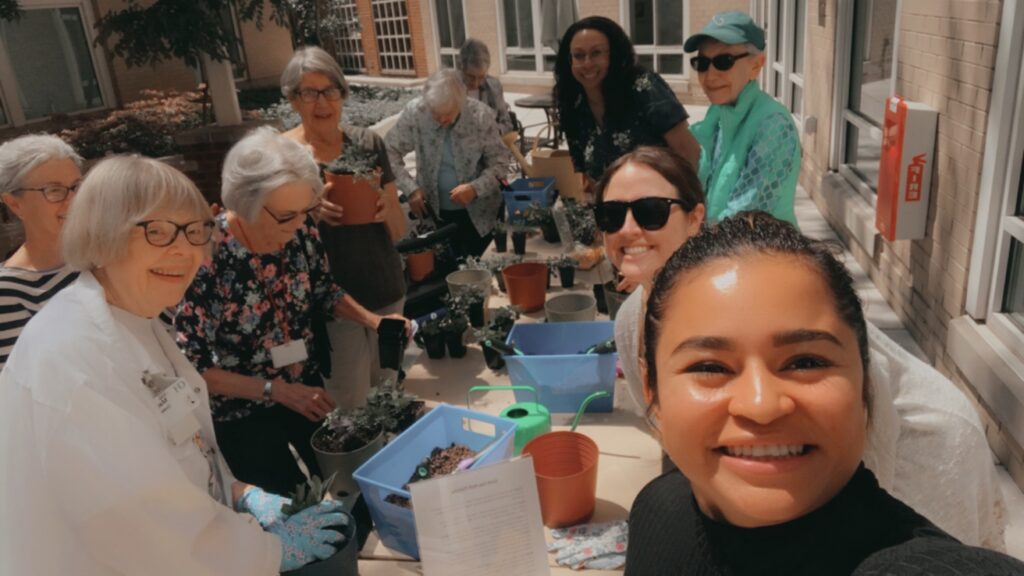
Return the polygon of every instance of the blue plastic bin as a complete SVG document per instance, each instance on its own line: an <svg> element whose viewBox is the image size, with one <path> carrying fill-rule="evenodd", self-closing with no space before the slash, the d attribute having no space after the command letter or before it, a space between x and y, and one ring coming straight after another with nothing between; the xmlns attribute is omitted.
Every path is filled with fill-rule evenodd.
<svg viewBox="0 0 1024 576"><path fill-rule="evenodd" d="M508 214L508 222L521 222L524 218L524 212L532 206L549 207L555 202L555 177L540 177L538 178L519 178L510 184L512 190L503 192Z"/></svg>
<svg viewBox="0 0 1024 576"><path fill-rule="evenodd" d="M510 355L504 356L512 384L532 386L537 390L540 404L546 406L551 413L575 413L587 395L600 390L608 391L609 396L593 401L587 408L587 412L612 412L616 372L617 353L598 355L594 354L584 355L579 352L614 336L614 323L609 321L534 323L516 323L505 341L524 352L526 356ZM516 391L516 402L533 401L529 393Z"/></svg>
<svg viewBox="0 0 1024 576"><path fill-rule="evenodd" d="M445 404L440 404L392 441L355 471L353 475L364 497L379 536L385 546L417 559L419 555L413 511L384 501L391 493L411 499L410 491L401 488L407 483L415 468L434 448L447 447L454 443L463 444L476 451L487 448L469 468L473 469L509 459L513 453L516 424L510 420Z"/></svg>

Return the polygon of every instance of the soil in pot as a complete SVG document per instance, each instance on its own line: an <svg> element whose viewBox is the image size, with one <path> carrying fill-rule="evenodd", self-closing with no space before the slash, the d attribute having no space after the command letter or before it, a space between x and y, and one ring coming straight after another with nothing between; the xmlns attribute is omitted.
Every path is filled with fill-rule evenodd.
<svg viewBox="0 0 1024 576"><path fill-rule="evenodd" d="M467 352L467 348L463 341L463 333L447 333L445 337L447 345L448 353L451 358L461 358L465 356Z"/></svg>
<svg viewBox="0 0 1024 576"><path fill-rule="evenodd" d="M513 250L515 254L521 256L525 254L526 239L527 237L526 232L522 231L512 232Z"/></svg>
<svg viewBox="0 0 1024 576"><path fill-rule="evenodd" d="M497 232L494 236L495 251L498 253L505 253L507 250L507 246L508 238L507 233L503 233L497 234Z"/></svg>
<svg viewBox="0 0 1024 576"><path fill-rule="evenodd" d="M430 454L419 463L413 471L408 482L402 488L408 490L409 484L436 477L450 474L456 471L460 463L464 460L474 457L477 453L467 446L460 444L452 443L449 447L445 448L438 447L433 449ZM405 508L412 509L410 499L394 494L385 497L385 501Z"/></svg>
<svg viewBox="0 0 1024 576"><path fill-rule="evenodd" d="M440 359L445 357L445 349L446 343L444 334L438 334L429 336L424 335L423 340L424 346L427 352L428 357L432 359Z"/></svg>
<svg viewBox="0 0 1024 576"><path fill-rule="evenodd" d="M562 287L568 289L573 287L575 276L575 267L572 266L558 267L560 282Z"/></svg>

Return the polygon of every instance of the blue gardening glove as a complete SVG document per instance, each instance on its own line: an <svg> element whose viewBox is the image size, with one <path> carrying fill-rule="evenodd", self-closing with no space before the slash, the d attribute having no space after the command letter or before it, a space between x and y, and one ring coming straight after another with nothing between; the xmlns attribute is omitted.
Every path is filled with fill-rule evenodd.
<svg viewBox="0 0 1024 576"><path fill-rule="evenodd" d="M345 536L338 531L325 529L330 526L347 526L351 519L343 510L342 502L338 501L326 501L291 516L282 522L271 525L267 530L281 538L283 548L280 568L282 572L296 569L314 561L326 559L335 554L338 545L344 543Z"/></svg>
<svg viewBox="0 0 1024 576"><path fill-rule="evenodd" d="M586 568L608 570L622 568L625 564L625 559L628 537L628 524L623 520L599 524L585 524L562 529L551 530L552 542L548 544L548 551L556 553L556 564L578 570Z"/></svg>
<svg viewBox="0 0 1024 576"><path fill-rule="evenodd" d="M292 502L289 498L269 493L257 487L250 487L239 500L236 506L237 511L251 514L265 530L277 523L283 522L287 516L281 512L282 506Z"/></svg>

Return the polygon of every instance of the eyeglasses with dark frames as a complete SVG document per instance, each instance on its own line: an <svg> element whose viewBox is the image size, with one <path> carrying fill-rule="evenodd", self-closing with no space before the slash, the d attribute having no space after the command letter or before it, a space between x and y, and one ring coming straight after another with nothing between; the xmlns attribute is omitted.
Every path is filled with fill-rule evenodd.
<svg viewBox="0 0 1024 576"><path fill-rule="evenodd" d="M62 202L72 193L76 192L80 186L81 182L77 182L71 186L67 186L52 184L40 187L26 188L20 188L15 190L15 192L30 191L34 191L41 192L46 200L52 203L58 203Z"/></svg>
<svg viewBox="0 0 1024 576"><path fill-rule="evenodd" d="M212 220L199 220L181 224L165 220L154 219L138 222L136 226L143 228L145 238L150 245L157 247L165 247L174 243L180 233L184 232L185 238L191 245L202 246L208 243L212 236L215 224Z"/></svg>
<svg viewBox="0 0 1024 576"><path fill-rule="evenodd" d="M690 59L691 66L698 72L706 72L712 64L718 71L727 71L731 69L737 60L752 55L748 52L741 54L720 54L712 58L698 55Z"/></svg>
<svg viewBox="0 0 1024 576"><path fill-rule="evenodd" d="M301 216L306 216L320 208L322 203L319 201L313 205L299 212L283 216L279 216L265 206L262 208L279 224L285 224L291 222Z"/></svg>
<svg viewBox="0 0 1024 576"><path fill-rule="evenodd" d="M329 87L324 89L304 88L297 91L298 95L303 102L310 103L316 102L321 95L328 101L333 102L341 100L342 96L342 92L340 88L336 87Z"/></svg>
<svg viewBox="0 0 1024 576"><path fill-rule="evenodd" d="M606 201L595 205L595 217L599 230L608 233L614 233L619 231L625 223L627 212L632 212L635 223L645 230L652 231L658 230L665 226L670 216L672 204L680 205L685 211L685 205L680 199L661 197L645 197L628 202L618 201Z"/></svg>

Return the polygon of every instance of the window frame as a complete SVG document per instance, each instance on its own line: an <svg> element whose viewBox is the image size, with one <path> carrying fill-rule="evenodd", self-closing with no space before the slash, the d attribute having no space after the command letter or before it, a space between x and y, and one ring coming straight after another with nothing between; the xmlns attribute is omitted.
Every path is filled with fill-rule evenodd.
<svg viewBox="0 0 1024 576"><path fill-rule="evenodd" d="M866 130L871 138L881 142L882 129L861 113L850 109L849 95L852 82L850 75L852 71L851 65L856 19L856 0L847 2L838 2L836 6L836 45L834 63L832 134L832 141L829 168L839 173L872 207L876 202L876 189L860 175L852 165L846 162L848 128L851 123L861 130ZM898 75L898 61L900 30L903 0L897 0L893 44L889 96L895 94L896 83ZM859 0L872 3L874 0ZM873 7L868 5L869 14ZM870 17L867 23L870 27Z"/></svg>
<svg viewBox="0 0 1024 576"><path fill-rule="evenodd" d="M500 70L502 74L552 75L553 71L544 69L544 57L556 57L556 52L541 43L542 32L541 19L535 16L541 13L541 0L530 0L531 10L531 24L535 46L531 48L509 47L505 31L505 19L504 2L513 0L494 0L498 18L498 31L501 54L500 59ZM507 56L534 56L534 68L530 70L515 70L508 67Z"/></svg>
<svg viewBox="0 0 1024 576"><path fill-rule="evenodd" d="M458 59L460 47L456 47L450 48L441 46L440 37L440 23L438 17L438 0L430 0L429 3L434 39L435 53L438 69L447 67L443 61L444 56L450 56L456 68L458 67ZM463 32L464 38L470 38L466 16L466 0L447 0L448 6L457 1L462 12ZM451 23L451 16L449 13L449 23Z"/></svg>
<svg viewBox="0 0 1024 576"><path fill-rule="evenodd" d="M652 70L669 80L690 80L692 71L687 55L684 51L683 44L673 45L668 44L662 45L658 44L642 45L634 43L634 48L638 56L652 56L655 66ZM664 73L657 69L658 57L665 55L681 55L683 61L681 74ZM632 41L633 37L633 32L631 28L631 21L632 11L635 7L633 2L626 0L619 3L620 20L623 29ZM690 8L691 0L679 0L682 4L682 37L684 42L690 35ZM657 34L657 0L653 0L654 13L653 30L655 37Z"/></svg>
<svg viewBox="0 0 1024 576"><path fill-rule="evenodd" d="M795 12L797 3L805 0L773 0L762 3L762 24L767 32L767 42L765 48L766 61L762 73L762 84L765 88L765 92L773 96L789 110L797 126L802 129L805 112L806 92L804 88L804 73L795 71L797 48L791 40L795 38L791 28L795 28ZM808 21L805 6L803 40L799 49L803 51L805 67L807 61L806 54ZM799 110L794 110L792 104L794 86L800 88L802 94ZM776 97L776 73L780 74L783 80L780 94ZM781 47L781 59L775 58L777 44L781 38L786 40Z"/></svg>
<svg viewBox="0 0 1024 576"><path fill-rule="evenodd" d="M96 43L95 25L96 21L91 2L83 0L20 0L19 5L22 11L73 8L79 11L83 27L83 32L89 44L89 51L102 102L100 106L69 112L73 116L111 108L116 102L112 82L107 65L106 57L102 47ZM49 116L27 119L20 101L16 96L19 91L18 80L4 42L0 41L0 102L6 115L7 123L1 126L23 126L49 121Z"/></svg>

